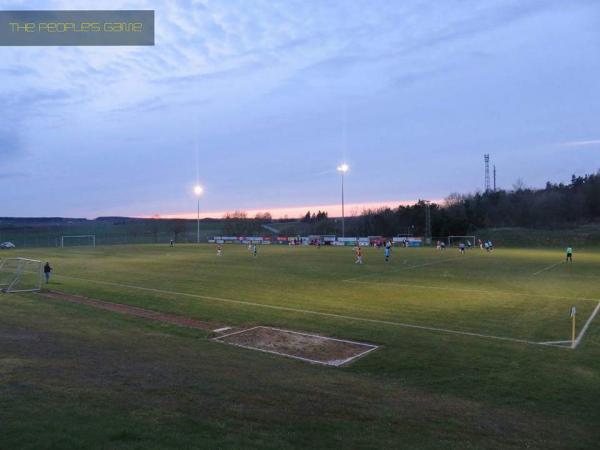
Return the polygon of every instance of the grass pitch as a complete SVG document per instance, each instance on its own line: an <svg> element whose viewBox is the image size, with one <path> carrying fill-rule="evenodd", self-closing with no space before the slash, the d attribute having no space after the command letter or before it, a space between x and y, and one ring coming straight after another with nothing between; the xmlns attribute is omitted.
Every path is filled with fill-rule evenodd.
<svg viewBox="0 0 600 450"><path fill-rule="evenodd" d="M365 265L355 265L351 248L261 246L255 259L244 246L226 246L220 258L212 245L140 245L68 249L20 250L9 255L49 260L55 270L50 288L236 327L269 326L376 344L381 348L345 368L328 368L208 341L208 334L49 299L33 294L0 296L0 388L0 428L8 448L39 448L258 447L262 448L321 447L379 447L536 448L596 447L600 412L600 317L591 322L577 350L546 346L542 342L568 340L571 334L569 308L576 305L578 334L600 300L600 251L577 251L574 264L562 264L563 250L500 249L488 254L475 248L462 257L457 250L394 249L390 263L384 263L383 250L365 249Z"/></svg>

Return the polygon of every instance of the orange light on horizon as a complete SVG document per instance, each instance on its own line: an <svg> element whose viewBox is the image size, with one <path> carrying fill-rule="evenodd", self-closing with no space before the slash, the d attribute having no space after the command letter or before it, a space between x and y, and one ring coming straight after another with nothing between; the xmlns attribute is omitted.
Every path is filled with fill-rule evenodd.
<svg viewBox="0 0 600 450"><path fill-rule="evenodd" d="M341 217L341 204L322 204L320 205L311 205L284 207L241 209L246 213L249 218L253 218L257 213L262 213L269 212L274 219L282 219L287 217L291 220L297 219L305 215L307 211L316 212L320 210L327 212L330 217ZM377 209L385 207L395 208L399 206L409 206L418 202L415 200L402 200L398 201L371 202L357 203L346 203L345 207L346 211L346 215L350 217L359 215L363 210L370 209ZM196 218L196 212L189 212L160 214L162 218L183 218L192 219ZM235 210L235 209L220 211L205 211L201 213L201 218L221 218L226 214ZM443 200L432 200L435 202L440 202Z"/></svg>

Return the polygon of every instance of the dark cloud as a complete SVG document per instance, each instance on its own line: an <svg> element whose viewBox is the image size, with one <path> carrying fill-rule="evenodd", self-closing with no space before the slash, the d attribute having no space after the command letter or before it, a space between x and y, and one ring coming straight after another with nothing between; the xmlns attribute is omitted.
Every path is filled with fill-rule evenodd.
<svg viewBox="0 0 600 450"><path fill-rule="evenodd" d="M446 70L440 69L436 69L434 70L416 70L408 71L401 73L397 76L392 79L392 85L401 86L401 87L414 84L426 79L436 76L444 74Z"/></svg>
<svg viewBox="0 0 600 450"><path fill-rule="evenodd" d="M13 126L19 126L24 127L27 122L31 119L40 117L58 118L64 113L64 107L84 102L84 98L75 94L71 91L64 89L50 89L30 88L6 92L0 94L0 117L1 117L11 122Z"/></svg>
<svg viewBox="0 0 600 450"><path fill-rule="evenodd" d="M25 151L23 147L19 137L16 132L12 129L0 127L0 162L8 160L16 157L23 154ZM0 169L0 174L5 175L1 170Z"/></svg>
<svg viewBox="0 0 600 450"><path fill-rule="evenodd" d="M218 81L225 80L241 76L247 76L250 71L263 69L270 65L266 62L260 62L257 61L243 64L231 69L227 69L210 72L187 75L166 77L158 78L152 81L158 84L169 84L181 87L187 86L206 81Z"/></svg>
<svg viewBox="0 0 600 450"><path fill-rule="evenodd" d="M11 91L0 94L0 103L4 112L15 109L26 110L34 109L39 106L51 104L64 104L69 103L72 99L72 94L68 91L64 89L38 89L30 88L27 89Z"/></svg>
<svg viewBox="0 0 600 450"><path fill-rule="evenodd" d="M36 70L30 67L22 65L11 65L9 66L0 68L0 75L15 76L15 77L32 76L39 76L39 72Z"/></svg>
<svg viewBox="0 0 600 450"><path fill-rule="evenodd" d="M150 112L155 111L162 110L168 107L168 104L162 100L162 98L155 96L130 105L116 108L112 109L111 112L122 112L126 113L131 112Z"/></svg>
<svg viewBox="0 0 600 450"><path fill-rule="evenodd" d="M28 174L24 172L0 172L0 181L20 178L24 178L28 177Z"/></svg>

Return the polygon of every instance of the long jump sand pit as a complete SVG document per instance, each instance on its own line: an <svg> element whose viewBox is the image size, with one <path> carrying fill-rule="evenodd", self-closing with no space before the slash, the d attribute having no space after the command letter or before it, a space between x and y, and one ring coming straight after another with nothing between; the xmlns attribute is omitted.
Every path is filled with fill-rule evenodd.
<svg viewBox="0 0 600 450"><path fill-rule="evenodd" d="M369 353L378 348L376 345L340 339L264 326L258 326L245 330L239 331L214 338L214 341L221 342L236 346L293 358L313 363L331 366L341 366L349 363Z"/></svg>

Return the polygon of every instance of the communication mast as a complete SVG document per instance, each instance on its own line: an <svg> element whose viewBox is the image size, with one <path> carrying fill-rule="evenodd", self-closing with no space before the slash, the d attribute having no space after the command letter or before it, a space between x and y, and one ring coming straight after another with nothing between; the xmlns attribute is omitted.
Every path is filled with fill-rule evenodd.
<svg viewBox="0 0 600 450"><path fill-rule="evenodd" d="M484 154L485 172L485 192L491 191L490 190L490 182L489 161L489 154Z"/></svg>
<svg viewBox="0 0 600 450"><path fill-rule="evenodd" d="M424 202L426 206L425 213L425 235L426 245L431 245L432 240L431 223L430 201L424 201Z"/></svg>

